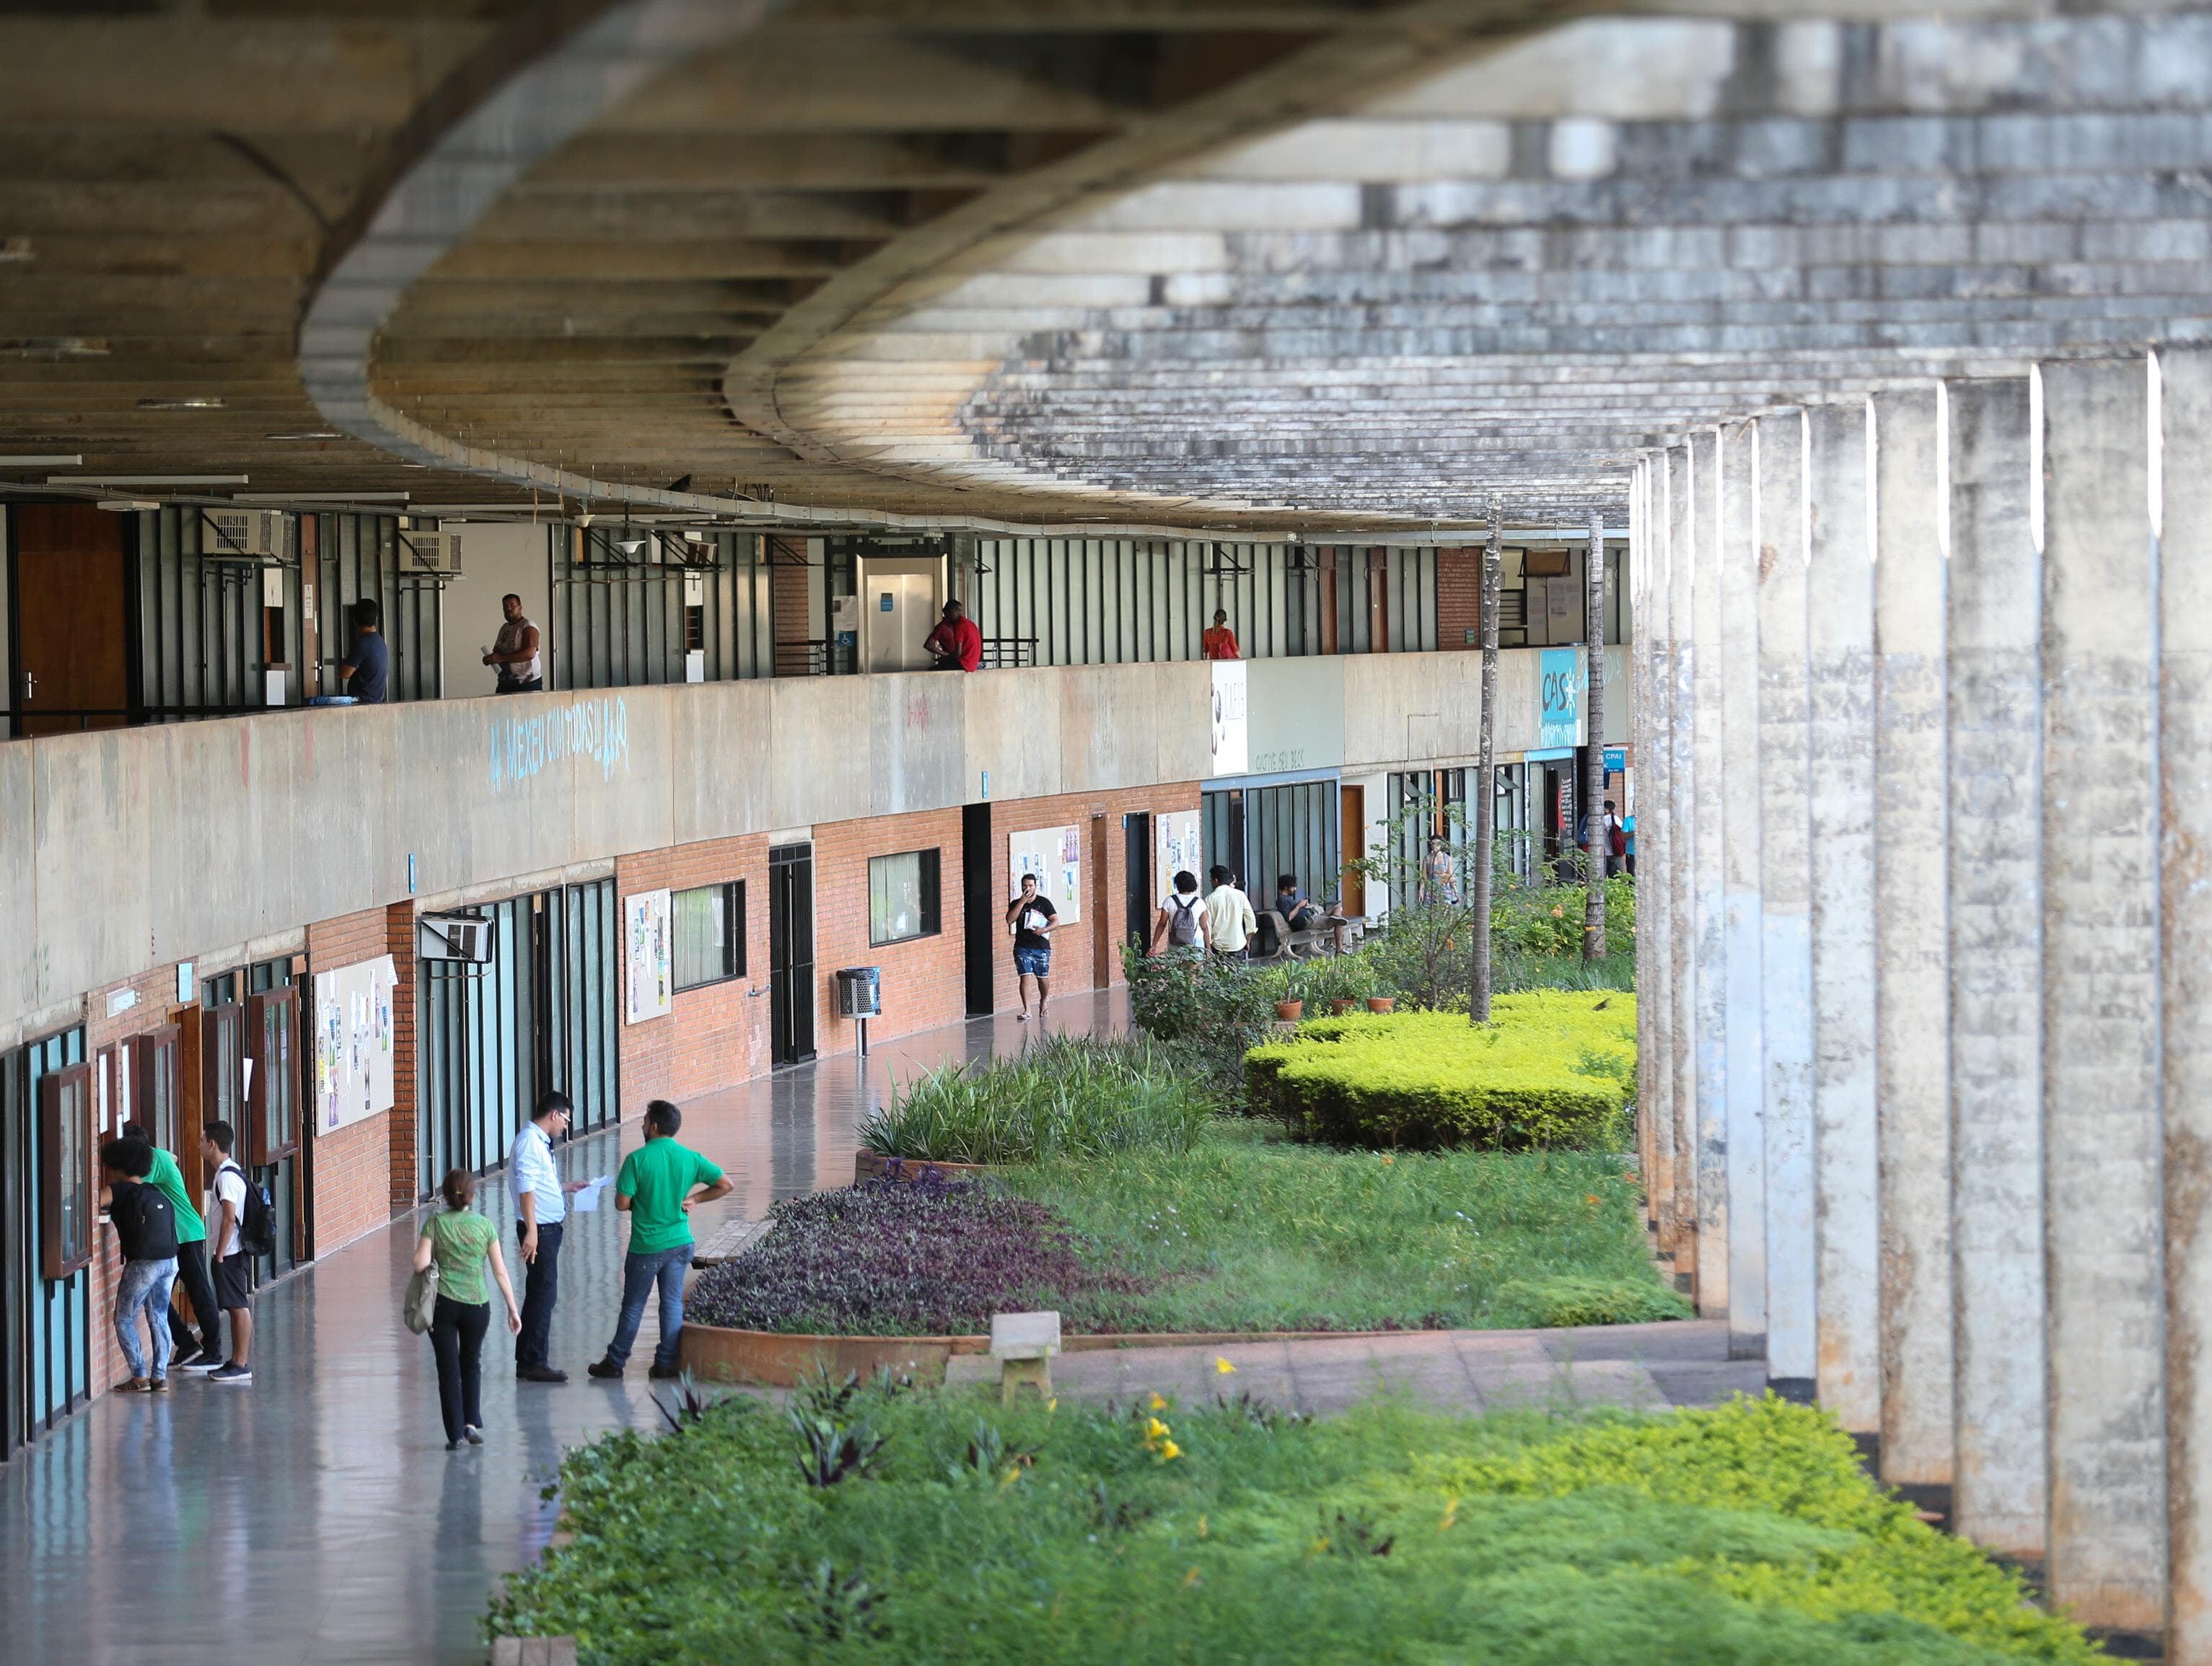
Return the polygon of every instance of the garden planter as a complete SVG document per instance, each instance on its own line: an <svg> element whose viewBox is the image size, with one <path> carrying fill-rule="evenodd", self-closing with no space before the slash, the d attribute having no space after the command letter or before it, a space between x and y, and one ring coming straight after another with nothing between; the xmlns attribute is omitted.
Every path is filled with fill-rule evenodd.
<svg viewBox="0 0 2212 1666"><path fill-rule="evenodd" d="M1354 998L1339 998L1332 1000L1330 1003L1332 1015L1341 1016L1352 1012L1358 1003Z"/></svg>
<svg viewBox="0 0 2212 1666"><path fill-rule="evenodd" d="M1304 1003L1302 1000L1289 1000L1275 1002L1275 1013L1278 1020L1288 1023L1295 1023L1302 1018Z"/></svg>
<svg viewBox="0 0 2212 1666"><path fill-rule="evenodd" d="M1384 996L1371 996L1367 999L1367 1008L1370 1012L1382 1013L1392 1012L1395 1007L1395 997Z"/></svg>
<svg viewBox="0 0 2212 1666"><path fill-rule="evenodd" d="M855 1184L882 1177L910 1183L932 1176L948 1181L972 1178L991 1171L991 1165L966 1164L891 1157L863 1148L855 1153L854 1178Z"/></svg>

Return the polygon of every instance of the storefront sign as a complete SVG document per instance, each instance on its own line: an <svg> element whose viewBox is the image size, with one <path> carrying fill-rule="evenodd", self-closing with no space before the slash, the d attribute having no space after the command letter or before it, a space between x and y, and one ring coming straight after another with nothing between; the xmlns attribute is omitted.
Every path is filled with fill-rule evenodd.
<svg viewBox="0 0 2212 1666"><path fill-rule="evenodd" d="M1626 748L1607 747L1603 753L1603 770L1607 775L1623 774L1626 769Z"/></svg>
<svg viewBox="0 0 2212 1666"><path fill-rule="evenodd" d="M1584 684L1581 649L1569 648L1542 649L1540 665L1540 690L1539 749L1573 748L1581 743L1581 702Z"/></svg>

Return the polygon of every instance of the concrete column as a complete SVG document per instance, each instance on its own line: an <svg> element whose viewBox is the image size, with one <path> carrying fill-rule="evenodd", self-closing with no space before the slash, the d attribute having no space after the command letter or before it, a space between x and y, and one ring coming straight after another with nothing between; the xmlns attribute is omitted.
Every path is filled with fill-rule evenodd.
<svg viewBox="0 0 2212 1666"><path fill-rule="evenodd" d="M1720 496L1723 875L1729 1268L1729 1351L1732 1358L1760 1359L1765 1356L1767 1276L1765 1187L1763 996L1761 983L1761 826L1764 812L1760 761L1759 590L1760 547L1758 424L1746 423L1724 428L1719 435Z"/></svg>
<svg viewBox="0 0 2212 1666"><path fill-rule="evenodd" d="M1948 1004L1945 568L1939 537L1939 405L1935 387L1876 396L1874 404L1875 647L1875 931L1880 956L1876 989L1878 1110L1880 1123L1883 1387L1881 1472L1887 1482L1925 1490L1929 1502L1953 1481L1953 1367Z"/></svg>
<svg viewBox="0 0 2212 1666"><path fill-rule="evenodd" d="M1673 650L1668 778L1668 907L1672 1016L1669 1028L1676 1167L1674 1263L1679 1290L1693 1294L1699 1257L1697 1193L1698 1170L1696 1018L1695 753L1692 500L1694 482L1691 449L1685 445L1668 451L1666 481L1670 637Z"/></svg>
<svg viewBox="0 0 2212 1666"><path fill-rule="evenodd" d="M2159 565L2149 520L2147 368L2136 364L2055 364L2042 370L2045 991L2044 1050L2049 1292L2050 1502L2048 1577L2051 1596L2090 1625L2144 1633L2162 1629L2166 1560L2161 1154L2160 958L2156 650Z"/></svg>
<svg viewBox="0 0 2212 1666"><path fill-rule="evenodd" d="M1709 429L1693 436L1690 445L1690 526L1694 572L1692 584L1693 794L1692 871L1694 905L1696 1182L1698 1243L1696 1290L1697 1310L1705 1317L1726 1317L1730 1298L1729 1230L1731 1203L1728 1168L1727 1006L1723 824L1726 782L1722 664L1725 654L1718 433Z"/></svg>
<svg viewBox="0 0 2212 1666"><path fill-rule="evenodd" d="M1813 1083L1814 1031L1807 765L1807 538L1804 508L1805 418L1796 411L1757 423L1758 508L1757 574L1761 927L1759 958L1764 1060L1764 1125L1768 1377L1779 1393L1809 1401L1816 1377L1816 1262Z"/></svg>
<svg viewBox="0 0 2212 1666"><path fill-rule="evenodd" d="M1808 815L1814 991L1817 1378L1819 1402L1850 1432L1870 1438L1880 1432L1879 1202L1875 1056L1876 963L1874 939L1874 578L1869 504L1869 411L1863 403L1808 410L1805 432L1809 516L1807 581Z"/></svg>
<svg viewBox="0 0 2212 1666"><path fill-rule="evenodd" d="M2166 1651L2174 1666L2212 1663L2212 883L2206 841L2212 838L2212 355L2189 351L2162 356L2163 511L2160 555L2161 865L2166 1286L2166 1371L2171 1588Z"/></svg>
<svg viewBox="0 0 2212 1666"><path fill-rule="evenodd" d="M1657 492L1663 479L1664 456L1649 453L1638 465L1634 482L1632 557L1637 574L1634 624L1640 649L1634 658L1642 672L1635 704L1635 844L1639 891L1638 917L1639 1032L1649 1039L1639 1049L1639 1105L1649 1216L1662 1256L1673 1253L1674 1164L1672 1112L1671 1052L1664 1039L1671 1013L1670 920L1666 885L1667 853L1674 835L1666 813L1670 750L1672 654L1666 568L1666 526L1658 514Z"/></svg>
<svg viewBox="0 0 2212 1666"><path fill-rule="evenodd" d="M1985 1547L2029 1560L2042 1557L2045 1509L2041 980L2042 947L2039 648L2041 571L2027 508L2033 456L2027 381L1954 381L1942 391L1948 414L1950 1085L1953 1148L1951 1202L1955 1288L1954 1526Z"/></svg>

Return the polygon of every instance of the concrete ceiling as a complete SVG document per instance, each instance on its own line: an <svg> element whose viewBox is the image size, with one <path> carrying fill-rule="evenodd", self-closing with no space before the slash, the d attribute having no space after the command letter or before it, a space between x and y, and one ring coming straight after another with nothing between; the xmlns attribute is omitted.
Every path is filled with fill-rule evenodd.
<svg viewBox="0 0 2212 1666"><path fill-rule="evenodd" d="M2212 247L2212 23L2191 13L1831 25L1778 3L1784 22L1607 19L1558 24L1565 8L1500 0L648 0L410 5L218 1L198 14L12 9L0 32L0 453L82 453L86 472L245 472L252 491L411 492L417 504L617 495L645 505L766 515L1322 529L1467 520L1502 489L1518 519L1616 506L1633 450L1697 420L1936 374L2014 371L2033 357L2201 337Z"/></svg>

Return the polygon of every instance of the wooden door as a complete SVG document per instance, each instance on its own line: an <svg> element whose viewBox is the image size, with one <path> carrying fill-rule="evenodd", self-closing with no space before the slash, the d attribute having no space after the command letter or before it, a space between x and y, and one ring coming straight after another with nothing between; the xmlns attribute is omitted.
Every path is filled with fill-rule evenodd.
<svg viewBox="0 0 2212 1666"><path fill-rule="evenodd" d="M121 1096L131 1117L144 1126L155 1146L184 1158L182 1110L183 1092L182 1031L173 1021L151 1031L131 1038L125 1043L123 1057L127 1061Z"/></svg>
<svg viewBox="0 0 2212 1666"><path fill-rule="evenodd" d="M19 656L12 697L21 712L17 733L30 735L123 726L130 702L128 620L125 600L124 517L83 504L33 504L15 508L15 606Z"/></svg>
<svg viewBox="0 0 2212 1666"><path fill-rule="evenodd" d="M1347 918L1358 918L1365 915L1364 876L1350 864L1365 855L1364 788L1360 786L1342 786L1340 790L1340 848L1345 864L1340 877L1340 895L1339 913Z"/></svg>
<svg viewBox="0 0 2212 1666"><path fill-rule="evenodd" d="M1094 988L1104 990L1112 985L1116 962L1110 916L1110 876L1107 818L1103 812L1092 813L1089 825L1090 897L1085 904L1090 915Z"/></svg>

